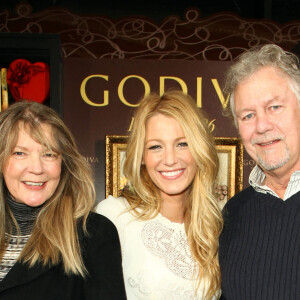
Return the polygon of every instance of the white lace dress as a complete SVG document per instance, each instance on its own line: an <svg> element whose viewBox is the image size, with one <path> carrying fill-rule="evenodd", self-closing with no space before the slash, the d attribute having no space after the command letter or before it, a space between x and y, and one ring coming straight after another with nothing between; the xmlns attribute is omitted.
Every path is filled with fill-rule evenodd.
<svg viewBox="0 0 300 300"><path fill-rule="evenodd" d="M189 300L202 299L203 285L199 288L197 295L195 295L195 276L197 268L191 256L184 227L184 224L174 223L164 217L160 214L153 219L145 221L139 221L129 212L124 212L128 204L124 198L116 198L109 196L108 198L100 202L96 208L97 212L109 218L116 226L118 230L121 244L124 277L127 296L129 300L137 299L141 300L145 299L158 300Z"/></svg>

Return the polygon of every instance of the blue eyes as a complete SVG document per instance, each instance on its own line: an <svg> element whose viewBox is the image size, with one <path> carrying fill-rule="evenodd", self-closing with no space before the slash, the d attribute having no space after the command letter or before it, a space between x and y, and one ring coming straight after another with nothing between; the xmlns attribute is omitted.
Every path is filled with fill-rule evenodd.
<svg viewBox="0 0 300 300"><path fill-rule="evenodd" d="M24 153L20 151L17 151L13 153L13 155L20 156L22 156Z"/></svg>
<svg viewBox="0 0 300 300"><path fill-rule="evenodd" d="M279 105L275 105L270 107L272 108L270 109L277 110L281 108L281 106Z"/></svg>
<svg viewBox="0 0 300 300"><path fill-rule="evenodd" d="M54 157L57 155L54 153L45 153L44 156L47 157Z"/></svg>
<svg viewBox="0 0 300 300"><path fill-rule="evenodd" d="M147 148L150 150L157 150L163 148L163 146L161 145L152 145ZM176 143L176 147L181 147L179 148L188 147L188 143L186 142L181 142L177 144Z"/></svg>
<svg viewBox="0 0 300 300"><path fill-rule="evenodd" d="M282 107L281 105L274 105L267 107L266 112L272 113L272 112L276 113L274 112L280 112ZM255 118L255 112L251 113L250 113L244 116L241 116L241 120L244 121L248 121L252 119L254 116Z"/></svg>
<svg viewBox="0 0 300 300"><path fill-rule="evenodd" d="M57 157L57 154L53 152L47 152L49 153L44 153L42 156L46 158L46 159L55 158ZM25 152L20 151L16 151L11 154L18 157L22 156L26 156L27 153Z"/></svg>
<svg viewBox="0 0 300 300"><path fill-rule="evenodd" d="M252 118L254 114L249 114L247 115L241 119L245 120L248 120Z"/></svg>
<svg viewBox="0 0 300 300"><path fill-rule="evenodd" d="M188 147L188 143L186 142L182 142L177 145L180 147Z"/></svg>
<svg viewBox="0 0 300 300"><path fill-rule="evenodd" d="M162 147L158 145L154 145L152 146L151 146L147 149L154 150L159 149Z"/></svg>

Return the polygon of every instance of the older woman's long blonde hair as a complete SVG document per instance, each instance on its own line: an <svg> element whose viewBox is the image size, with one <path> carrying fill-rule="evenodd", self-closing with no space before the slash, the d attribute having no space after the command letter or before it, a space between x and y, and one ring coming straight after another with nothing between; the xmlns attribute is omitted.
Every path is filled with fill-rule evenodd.
<svg viewBox="0 0 300 300"><path fill-rule="evenodd" d="M19 261L28 262L30 266L40 261L44 266L49 263L55 265L62 262L66 274L78 274L85 276L86 271L82 258L78 236L78 228L82 228L86 235L86 222L88 214L92 210L95 199L95 193L90 166L79 153L72 135L66 126L55 111L45 105L32 102L20 102L12 105L5 111L0 114L0 196L0 261L3 256L9 242L5 237L5 233L10 231L14 225L18 228L17 223L7 204L8 191L3 176L3 168L5 163L10 156L17 142L20 128L24 128L27 133L36 141L47 148L50 148L62 157L61 175L59 183L53 195L44 204L38 215L30 237L19 257ZM49 125L55 145L51 144L47 139L42 129L41 124Z"/></svg>
<svg viewBox="0 0 300 300"><path fill-rule="evenodd" d="M201 281L205 280L207 286L206 299L212 298L220 288L220 270L218 260L218 240L223 224L221 212L214 194L214 187L218 169L218 158L213 139L207 127L205 117L200 111L191 97L179 91L171 91L162 95L152 94L142 99L134 117L134 124L128 142L126 158L124 165L124 175L128 180L130 188L123 191L122 195L126 198L137 218L144 219L149 219L157 215L161 209L162 201L159 195L159 191L151 180L142 161L145 140L146 122L154 115L158 113L174 118L182 127L192 155L196 162L198 169L189 192L188 200L186 200L184 221L188 240L192 255L199 266L198 281L198 288Z"/></svg>

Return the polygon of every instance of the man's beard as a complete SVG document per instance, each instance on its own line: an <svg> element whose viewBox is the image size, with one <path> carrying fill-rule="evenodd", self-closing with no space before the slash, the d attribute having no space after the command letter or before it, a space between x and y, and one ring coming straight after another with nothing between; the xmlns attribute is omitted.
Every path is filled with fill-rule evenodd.
<svg viewBox="0 0 300 300"><path fill-rule="evenodd" d="M257 152L257 160L259 165L265 170L270 171L278 169L285 165L290 159L290 155L288 147L283 136L279 133L267 133L262 136L251 141L252 145L265 143L264 142L266 141L275 140L283 142L285 146L284 153L274 161L269 161L268 156L268 150L264 151L264 156L267 158L265 159L260 155Z"/></svg>
<svg viewBox="0 0 300 300"><path fill-rule="evenodd" d="M258 164L265 170L270 171L278 169L285 165L290 159L290 154L286 144L285 147L285 151L283 155L275 161L268 161L268 159L264 159L260 156L257 153ZM269 155L265 154L267 158L267 156Z"/></svg>

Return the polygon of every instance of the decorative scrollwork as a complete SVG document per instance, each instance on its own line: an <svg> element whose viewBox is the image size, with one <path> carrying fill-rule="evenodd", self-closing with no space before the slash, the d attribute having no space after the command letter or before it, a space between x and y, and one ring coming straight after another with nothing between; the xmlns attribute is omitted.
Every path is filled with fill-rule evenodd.
<svg viewBox="0 0 300 300"><path fill-rule="evenodd" d="M78 57L132 59L144 58L161 59L210 60L221 60L226 61L235 59L247 49L267 43L276 43L290 52L300 42L300 21L281 24L266 20L243 19L236 15L229 13L219 13L202 19L198 9L192 8L186 11L184 21L176 16L169 16L159 24L144 17L127 17L115 21L103 16L78 15L61 8L53 8L33 13L30 4L19 4L13 14L5 10L0 12L0 32L60 33L64 57Z"/></svg>

